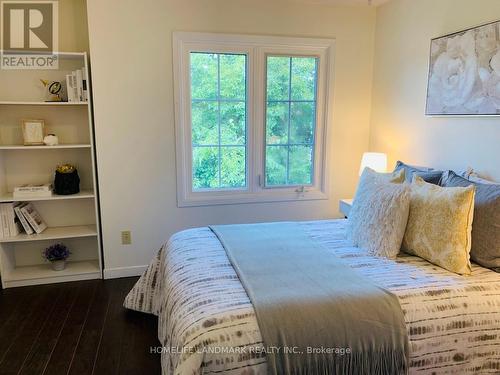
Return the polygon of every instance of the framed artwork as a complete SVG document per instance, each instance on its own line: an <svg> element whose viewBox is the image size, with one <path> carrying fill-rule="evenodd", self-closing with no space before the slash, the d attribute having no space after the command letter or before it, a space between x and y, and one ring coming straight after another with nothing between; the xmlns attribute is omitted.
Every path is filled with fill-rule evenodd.
<svg viewBox="0 0 500 375"><path fill-rule="evenodd" d="M44 133L44 120L22 120L22 131L23 133L24 145L43 145Z"/></svg>
<svg viewBox="0 0 500 375"><path fill-rule="evenodd" d="M426 115L450 115L461 116L500 115L500 20L491 23L433 39L431 43L427 96Z"/></svg>

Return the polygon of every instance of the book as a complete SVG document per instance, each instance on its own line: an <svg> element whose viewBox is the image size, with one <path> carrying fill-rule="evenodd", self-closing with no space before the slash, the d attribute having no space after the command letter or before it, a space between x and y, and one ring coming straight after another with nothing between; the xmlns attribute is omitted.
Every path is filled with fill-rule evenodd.
<svg viewBox="0 0 500 375"><path fill-rule="evenodd" d="M77 100L75 100L74 89L72 79L72 75L70 74L66 76L67 95L68 102L73 102Z"/></svg>
<svg viewBox="0 0 500 375"><path fill-rule="evenodd" d="M52 191L52 184L48 183L44 184L26 184L15 187L14 188L14 192L43 192Z"/></svg>
<svg viewBox="0 0 500 375"><path fill-rule="evenodd" d="M77 94L77 98L80 102L84 101L83 98L83 80L82 71L81 69L77 69L76 72L76 80Z"/></svg>
<svg viewBox="0 0 500 375"><path fill-rule="evenodd" d="M13 237L17 236L20 232L20 223L17 219L14 210L15 205L16 206L20 204L17 202L13 203L4 203L0 205L1 226L2 238Z"/></svg>
<svg viewBox="0 0 500 375"><path fill-rule="evenodd" d="M17 233L16 236L17 236L23 232L23 228L21 224L21 223L17 217L15 217L15 224L16 230L15 228L15 233Z"/></svg>
<svg viewBox="0 0 500 375"><path fill-rule="evenodd" d="M25 198L44 198L51 197L53 194L52 190L47 192L27 192L13 193L13 198L17 200Z"/></svg>
<svg viewBox="0 0 500 375"><path fill-rule="evenodd" d="M1 239L9 237L10 233L8 226L8 222L6 210L4 210L3 204L0 204L0 235Z"/></svg>
<svg viewBox="0 0 500 375"><path fill-rule="evenodd" d="M34 233L33 229L32 228L24 216L21 211L21 208L25 206L28 203L21 203L21 204L14 207L14 212L15 210L16 215L20 222L25 232L29 235Z"/></svg>
<svg viewBox="0 0 500 375"><path fill-rule="evenodd" d="M13 192L13 198L18 199L27 198L48 197L52 196L52 191L53 189L51 184L29 184L25 185L14 187Z"/></svg>
<svg viewBox="0 0 500 375"><path fill-rule="evenodd" d="M47 226L38 212L35 208L32 203L28 203L21 208L21 212L24 216L35 232L38 234L42 233L47 227Z"/></svg>
<svg viewBox="0 0 500 375"><path fill-rule="evenodd" d="M88 97L87 78L87 72L85 68L82 68L82 76L83 84L82 82L83 94L83 101L88 101Z"/></svg>
<svg viewBox="0 0 500 375"><path fill-rule="evenodd" d="M73 90L73 93L74 101L77 102L79 101L78 96L77 84L76 71L73 71L71 74L71 78Z"/></svg>
<svg viewBox="0 0 500 375"><path fill-rule="evenodd" d="M14 210L15 207L19 205L19 202L15 202L11 203L4 203L7 214L7 217L9 229L9 236L12 237L19 235L20 231L19 232L18 220L16 220L16 216Z"/></svg>

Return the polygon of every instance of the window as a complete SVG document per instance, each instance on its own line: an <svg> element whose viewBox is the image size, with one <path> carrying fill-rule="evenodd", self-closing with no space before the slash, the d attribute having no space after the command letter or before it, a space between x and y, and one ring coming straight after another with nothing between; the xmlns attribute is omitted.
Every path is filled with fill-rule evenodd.
<svg viewBox="0 0 500 375"><path fill-rule="evenodd" d="M290 38L190 33L174 33L174 88L175 92L178 204L184 206L289 200L325 199L327 195L326 172L328 141L327 125L331 116L328 106L333 86L333 41L322 39Z"/></svg>
<svg viewBox="0 0 500 375"><path fill-rule="evenodd" d="M316 126L315 113L316 115L317 57L301 57L267 56L266 101L266 152L265 165L266 185L271 186L302 185L312 185L313 175L314 137Z"/></svg>
<svg viewBox="0 0 500 375"><path fill-rule="evenodd" d="M242 188L246 186L246 55L191 52L190 57L191 91L191 127L192 149L192 176L193 190L233 188Z"/></svg>

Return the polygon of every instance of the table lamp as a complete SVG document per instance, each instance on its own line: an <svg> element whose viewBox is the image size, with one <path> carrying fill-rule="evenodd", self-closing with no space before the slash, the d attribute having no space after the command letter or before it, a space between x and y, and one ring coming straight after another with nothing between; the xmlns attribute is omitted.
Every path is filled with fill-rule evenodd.
<svg viewBox="0 0 500 375"><path fill-rule="evenodd" d="M386 172L387 168L387 155L383 153L369 152L365 152L362 158L359 173L360 176L365 168L365 167L369 167L377 172Z"/></svg>

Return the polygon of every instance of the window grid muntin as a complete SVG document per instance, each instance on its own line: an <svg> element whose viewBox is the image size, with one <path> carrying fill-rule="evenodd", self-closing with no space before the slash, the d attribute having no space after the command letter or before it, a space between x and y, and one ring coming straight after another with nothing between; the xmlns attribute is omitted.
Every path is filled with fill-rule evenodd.
<svg viewBox="0 0 500 375"><path fill-rule="evenodd" d="M265 97L266 95L265 106L264 153L264 187L275 188L295 186L311 186L314 184L315 162L315 155L317 119L317 109L318 71L319 59L317 56L297 55L280 55L268 54L266 57L266 64L265 75L266 79L265 90ZM314 77L314 100L292 100L292 65L293 58L315 58ZM313 116L312 139L311 143L290 143L291 115L291 103L314 103L313 112ZM278 99L267 100L268 92L268 65L269 57L287 57L289 61L288 88L288 100ZM267 117L268 105L271 103L288 103L288 116L287 143L282 143L268 144L267 139ZM311 148L310 175L310 182L307 184L289 184L290 162L290 149L295 146L307 146ZM267 147L287 147L286 180L286 184L268 184L267 179Z"/></svg>
<svg viewBox="0 0 500 375"><path fill-rule="evenodd" d="M218 151L218 158L217 162L218 174L218 187L203 187L195 188L193 184L194 180L194 169L191 165L192 176L191 181L192 187L192 191L207 191L230 190L238 190L245 189L248 184L248 152L247 148L248 144L247 140L248 126L248 55L241 53L214 52L190 51L190 57L194 54L212 54L217 56L217 97L204 99L198 98L191 98L191 109L193 103L213 102L217 102L217 115L218 145L208 144L199 145L191 142L191 159L194 160L195 149L202 148L217 147ZM221 98L220 59L221 55L228 55L243 56L245 60L244 75L244 100L229 98ZM223 145L221 133L221 102L244 103L244 140L243 144L237 145ZM244 148L244 184L240 186L222 186L222 180L221 176L222 170L222 148L237 148ZM190 94L192 94L192 83L191 81ZM191 134L193 133L191 120ZM190 62L190 72L192 67Z"/></svg>

